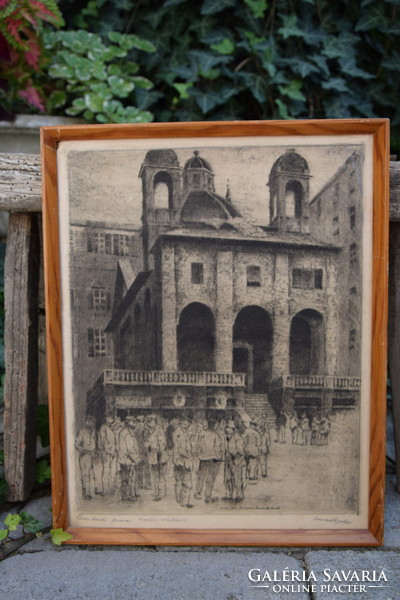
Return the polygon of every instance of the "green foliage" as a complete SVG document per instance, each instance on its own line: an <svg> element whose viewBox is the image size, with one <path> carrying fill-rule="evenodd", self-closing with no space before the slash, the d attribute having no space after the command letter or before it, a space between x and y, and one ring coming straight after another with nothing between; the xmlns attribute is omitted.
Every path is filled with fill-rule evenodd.
<svg viewBox="0 0 400 600"><path fill-rule="evenodd" d="M152 43L133 34L129 35L109 31L108 40L104 40L98 35L82 30L77 31L48 31L45 36L45 46L52 56L48 71L49 76L55 80L55 89L48 99L47 108L51 113L63 107L67 115L76 116L82 115L87 121L97 121L103 123L117 123L129 121L138 123L151 121L153 116L150 112L138 107L134 102L133 90L149 90L154 86L150 80L138 74L139 64L133 59L136 51L151 53L155 51L155 47Z"/></svg>
<svg viewBox="0 0 400 600"><path fill-rule="evenodd" d="M38 483L42 483L47 480L51 478L51 468L47 460L43 459L38 462L36 466L35 477L35 481Z"/></svg>
<svg viewBox="0 0 400 600"><path fill-rule="evenodd" d="M1 0L0 5L0 61L2 74L0 82L0 108L11 113L17 106L25 104L40 111L44 111L44 92L38 83L37 74L44 68L45 62L42 41L43 23L48 23L58 27L64 23L55 0L32 1L28 0Z"/></svg>
<svg viewBox="0 0 400 600"><path fill-rule="evenodd" d="M48 447L50 443L49 432L49 412L48 405L44 404L40 404L37 409L37 434L40 439L42 447L44 448Z"/></svg>
<svg viewBox="0 0 400 600"><path fill-rule="evenodd" d="M0 505L6 500L8 493L8 486L5 480L1 478L0 479Z"/></svg>
<svg viewBox="0 0 400 600"><path fill-rule="evenodd" d="M400 140L397 132L400 119L400 53L399 0L339 0L335 2L328 0L244 0L240 3L233 0L166 0L157 2L125 0L92 0L83 7L77 0L63 0L61 7L69 27L78 26L104 36L111 30L123 33L138 32L143 38L156 42L156 52L140 56L140 71L155 84L154 90L126 90L127 98L135 100L135 106L152 112L156 121L299 118L327 118L390 117L392 121L392 144L400 150Z"/></svg>
<svg viewBox="0 0 400 600"><path fill-rule="evenodd" d="M4 521L5 529L0 529L0 543L5 542L9 539L22 539L27 533L36 534L38 538L44 526L40 521L27 512L22 511L20 514L8 514ZM19 538L15 536L11 538L10 533L18 530L21 527L21 534Z"/></svg>
<svg viewBox="0 0 400 600"><path fill-rule="evenodd" d="M49 531L51 532L50 533L53 544L59 546L64 542L69 540L73 538L73 536L62 529L53 529Z"/></svg>
<svg viewBox="0 0 400 600"><path fill-rule="evenodd" d="M21 519L20 515L16 514L8 514L6 518L4 519L4 523L10 532L11 531L16 531L21 521Z"/></svg>

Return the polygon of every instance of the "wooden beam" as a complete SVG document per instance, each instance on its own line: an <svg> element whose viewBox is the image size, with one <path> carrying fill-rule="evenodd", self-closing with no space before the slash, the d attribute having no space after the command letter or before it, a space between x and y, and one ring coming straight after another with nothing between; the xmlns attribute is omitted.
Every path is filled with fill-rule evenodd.
<svg viewBox="0 0 400 600"><path fill-rule="evenodd" d="M40 156L31 154L4 154L0 153L0 210L15 212L41 212L41 169ZM390 221L400 221L400 161L390 163Z"/></svg>
<svg viewBox="0 0 400 600"><path fill-rule="evenodd" d="M5 365L6 371L4 389L4 440L5 460L4 471L9 490L9 501L26 500L35 480L36 448L36 419L38 376L38 293L40 250L37 215L25 214L10 214L5 267Z"/></svg>

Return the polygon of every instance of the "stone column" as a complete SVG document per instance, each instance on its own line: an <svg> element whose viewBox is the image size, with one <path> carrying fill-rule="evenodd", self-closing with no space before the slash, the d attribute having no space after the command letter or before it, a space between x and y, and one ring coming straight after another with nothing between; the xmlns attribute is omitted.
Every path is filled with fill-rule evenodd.
<svg viewBox="0 0 400 600"><path fill-rule="evenodd" d="M161 326L162 346L162 369L168 371L175 371L178 369L177 358L177 326L176 303L175 264L175 248L166 246L162 249L161 258L162 288L162 322Z"/></svg>
<svg viewBox="0 0 400 600"><path fill-rule="evenodd" d="M273 341L272 364L272 380L289 373L290 326L291 316L289 313L289 262L287 254L277 254L275 257L275 279L274 283L275 303L275 313L273 319Z"/></svg>
<svg viewBox="0 0 400 600"><path fill-rule="evenodd" d="M325 332L325 362L324 375L337 375L337 359L340 352L338 335L338 331L340 326L340 321L338 311L338 306L339 288L337 279L338 277L336 270L336 256L327 257L326 282L326 318L324 322Z"/></svg>
<svg viewBox="0 0 400 600"><path fill-rule="evenodd" d="M232 313L233 315L233 256L232 251L219 251L217 255L216 284L217 288L217 293L216 330L216 346L215 350L216 364L216 371L220 373L232 372L233 333Z"/></svg>

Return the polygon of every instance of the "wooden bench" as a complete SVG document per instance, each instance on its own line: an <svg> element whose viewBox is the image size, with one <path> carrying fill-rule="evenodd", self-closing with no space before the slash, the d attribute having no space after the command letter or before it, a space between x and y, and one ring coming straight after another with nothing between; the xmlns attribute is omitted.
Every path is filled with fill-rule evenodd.
<svg viewBox="0 0 400 600"><path fill-rule="evenodd" d="M5 361L6 371L4 397L4 428L5 476L9 486L9 501L20 501L27 498L34 484L36 453L36 414L38 399L44 400L46 385L46 373L44 345L44 307L41 226L41 168L39 155L9 154L0 154L0 209L10 213L5 266ZM400 493L400 162L390 162L390 242L389 327L388 331L389 367L391 381L397 464L396 468L397 488Z"/></svg>

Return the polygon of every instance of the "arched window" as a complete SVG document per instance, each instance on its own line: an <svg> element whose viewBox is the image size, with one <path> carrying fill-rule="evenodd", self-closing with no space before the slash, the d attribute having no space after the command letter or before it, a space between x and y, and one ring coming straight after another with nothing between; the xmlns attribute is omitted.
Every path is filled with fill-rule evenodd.
<svg viewBox="0 0 400 600"><path fill-rule="evenodd" d="M155 175L153 184L154 186L154 205L155 209L171 209L173 204L172 195L173 186L171 178L169 174L163 171L160 171Z"/></svg>
<svg viewBox="0 0 400 600"><path fill-rule="evenodd" d="M293 375L305 374L310 375L322 374L324 369L325 351L324 326L322 315L317 311L310 309L305 309L294 316L291 323L290 334L290 373Z"/></svg>
<svg viewBox="0 0 400 600"><path fill-rule="evenodd" d="M294 181L290 181L286 184L285 195L286 216L300 218L302 215L302 209L303 189L301 184L297 181L293 180Z"/></svg>
<svg viewBox="0 0 400 600"><path fill-rule="evenodd" d="M180 316L177 333L179 369L183 371L215 371L215 319L211 310L204 304L195 302L190 304L184 308Z"/></svg>
<svg viewBox="0 0 400 600"><path fill-rule="evenodd" d="M243 372L247 374L247 386L249 392L262 393L267 392L271 377L272 365L272 347L273 331L272 322L268 312L261 307L252 305L244 308L239 312L235 320L233 331L233 372Z"/></svg>

